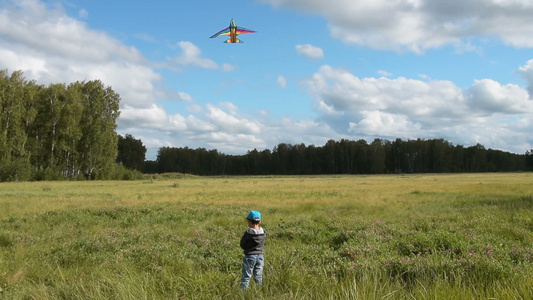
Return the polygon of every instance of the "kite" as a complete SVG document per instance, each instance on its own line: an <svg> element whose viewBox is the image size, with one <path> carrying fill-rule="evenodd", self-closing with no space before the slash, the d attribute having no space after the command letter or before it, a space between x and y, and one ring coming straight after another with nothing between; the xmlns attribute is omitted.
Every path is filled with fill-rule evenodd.
<svg viewBox="0 0 533 300"><path fill-rule="evenodd" d="M226 43L244 43L239 39L237 39L237 35L244 33L254 33L255 31L241 27L237 26L233 19L231 19L229 27L226 28L222 30L210 37L211 38L215 38L224 35L231 37L229 39L224 42Z"/></svg>

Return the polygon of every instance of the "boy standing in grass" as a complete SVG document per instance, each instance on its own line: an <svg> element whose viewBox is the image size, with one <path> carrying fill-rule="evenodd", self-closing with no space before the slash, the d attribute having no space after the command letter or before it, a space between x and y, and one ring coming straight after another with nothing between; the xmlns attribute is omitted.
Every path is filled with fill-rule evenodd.
<svg viewBox="0 0 533 300"><path fill-rule="evenodd" d="M254 280L258 286L262 286L262 275L264 263L263 250L264 252L264 245L266 237L266 233L264 229L259 226L261 219L261 214L257 211L251 210L246 218L249 227L243 235L240 241L240 246L244 251L244 257L242 267L241 287L243 290L247 290L252 276L254 277Z"/></svg>

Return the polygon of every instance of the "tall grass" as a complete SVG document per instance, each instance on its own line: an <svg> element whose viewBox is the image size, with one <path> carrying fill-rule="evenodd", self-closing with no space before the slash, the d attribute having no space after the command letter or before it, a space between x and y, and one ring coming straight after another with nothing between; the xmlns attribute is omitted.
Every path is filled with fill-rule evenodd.
<svg viewBox="0 0 533 300"><path fill-rule="evenodd" d="M498 174L383 176L251 177L214 178L198 177L155 177L133 182L49 182L0 184L0 298L7 299L464 299L533 299L533 177L531 173ZM263 288L242 293L239 288L242 253L237 243L246 228L244 217L251 208L263 213L263 226L268 232Z"/></svg>

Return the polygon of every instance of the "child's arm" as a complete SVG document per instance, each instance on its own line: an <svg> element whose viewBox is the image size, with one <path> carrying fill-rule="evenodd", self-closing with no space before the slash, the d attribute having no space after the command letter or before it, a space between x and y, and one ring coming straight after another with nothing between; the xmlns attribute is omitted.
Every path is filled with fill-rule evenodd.
<svg viewBox="0 0 533 300"><path fill-rule="evenodd" d="M247 240L247 236L246 231L241 238L240 242L240 246L242 249L246 249Z"/></svg>

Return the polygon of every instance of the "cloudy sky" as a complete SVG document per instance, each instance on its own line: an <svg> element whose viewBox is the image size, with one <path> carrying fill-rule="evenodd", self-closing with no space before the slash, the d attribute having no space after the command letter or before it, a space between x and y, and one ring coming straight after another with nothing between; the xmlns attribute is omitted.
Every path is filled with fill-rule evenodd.
<svg viewBox="0 0 533 300"><path fill-rule="evenodd" d="M51 1L29 0L0 0L0 69L22 70L28 80L34 80L44 85L98 79L121 95L121 115L118 122L118 133L134 135L148 148L147 159L155 159L159 148L164 146L214 149L227 154L244 154L248 151L270 149L281 143L322 146L329 140L418 139L442 138L456 145L470 146L479 143L486 147L522 154L533 148L533 19L533 0L327 0L206 0L184 1L158 0L61 0ZM228 26L233 17L238 26L254 29L257 33L240 35L243 44L225 44L223 37L209 39L211 35Z"/></svg>

